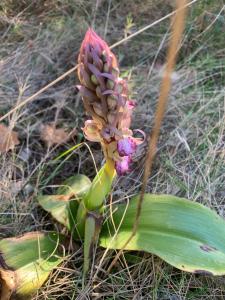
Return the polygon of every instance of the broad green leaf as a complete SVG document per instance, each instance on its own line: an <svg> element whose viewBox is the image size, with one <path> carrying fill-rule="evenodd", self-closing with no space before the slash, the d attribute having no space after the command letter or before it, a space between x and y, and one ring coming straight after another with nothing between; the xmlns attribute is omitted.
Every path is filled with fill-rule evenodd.
<svg viewBox="0 0 225 300"><path fill-rule="evenodd" d="M85 194L91 186L91 182L89 178L84 175L78 174L71 177L66 180L57 190L55 195L38 195L38 201L42 208L51 214L57 221L66 226L69 230L73 230L76 222L75 220L77 212L79 201Z"/></svg>
<svg viewBox="0 0 225 300"><path fill-rule="evenodd" d="M80 198L84 196L90 187L91 183L90 179L86 176L82 174L77 174L73 176L72 176L65 180L61 186L57 189L57 194L67 195L76 196L74 197Z"/></svg>
<svg viewBox="0 0 225 300"><path fill-rule="evenodd" d="M2 287L1 292L1 300L6 300L11 299L11 296L17 296L26 298L31 294L41 287L48 277L54 268L58 266L62 262L63 258L58 252L59 244L61 237L56 233L46 234L39 232L31 232L19 237L2 239L0 242L0 286Z"/></svg>
<svg viewBox="0 0 225 300"><path fill-rule="evenodd" d="M170 264L182 270L190 272L206 274L221 275L225 274L225 221L213 211L200 204L184 199L168 195L156 195L146 194L142 206L140 221L136 234L126 247L127 250L137 250L150 252L157 255ZM129 205L122 204L114 207L113 222L109 222L105 224L100 237L100 245L107 248L114 249L121 249L125 244L131 234L135 219L137 203L139 195L130 200ZM119 230L116 235L115 230ZM113 223L116 228L111 224Z"/></svg>

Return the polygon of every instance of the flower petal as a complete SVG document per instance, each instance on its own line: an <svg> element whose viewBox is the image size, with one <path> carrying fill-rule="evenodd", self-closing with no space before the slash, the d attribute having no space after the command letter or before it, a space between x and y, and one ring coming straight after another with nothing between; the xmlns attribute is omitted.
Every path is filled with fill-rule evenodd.
<svg viewBox="0 0 225 300"><path fill-rule="evenodd" d="M99 124L98 124L92 120L89 120L85 121L85 127L83 128L82 129L87 140L94 142L101 142L101 140Z"/></svg>
<svg viewBox="0 0 225 300"><path fill-rule="evenodd" d="M129 156L133 154L134 154L135 150L136 150L137 146L135 142L135 139L133 139L130 137L125 137L127 138L120 139L117 144L117 148L119 155L123 157L124 156Z"/></svg>
<svg viewBox="0 0 225 300"><path fill-rule="evenodd" d="M118 175L121 176L126 174L130 172L131 171L130 168L130 164L132 160L131 159L129 156L124 156L121 161L116 161L115 166L116 170Z"/></svg>

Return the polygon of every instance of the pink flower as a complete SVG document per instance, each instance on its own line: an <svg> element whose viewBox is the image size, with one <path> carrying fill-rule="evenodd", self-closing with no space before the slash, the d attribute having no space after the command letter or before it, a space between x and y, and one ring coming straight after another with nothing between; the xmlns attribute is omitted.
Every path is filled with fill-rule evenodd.
<svg viewBox="0 0 225 300"><path fill-rule="evenodd" d="M117 174L120 176L124 175L130 172L131 171L130 168L130 164L132 161L130 157L131 156L124 156L120 161L116 161L115 166Z"/></svg>
<svg viewBox="0 0 225 300"><path fill-rule="evenodd" d="M87 140L94 142L101 142L101 139L99 125L98 123L92 120L89 120L85 121L85 127L83 128L82 129Z"/></svg>
<svg viewBox="0 0 225 300"><path fill-rule="evenodd" d="M135 105L134 101L129 99L129 94L126 80L121 78L117 60L115 56L105 41L100 37L90 28L86 33L80 49L78 60L78 75L81 84L78 89L82 97L84 106L86 111L92 120L87 120L83 129L84 134L87 139L94 142L100 142L106 159L114 162L118 174L122 175L130 171L131 156L135 153L138 144L142 143L142 139L133 137L133 132L130 128L132 112Z"/></svg>
<svg viewBox="0 0 225 300"><path fill-rule="evenodd" d="M121 157L133 155L136 150L137 146L134 140L130 137L125 137L127 138L120 139L117 144L117 148L118 152Z"/></svg>

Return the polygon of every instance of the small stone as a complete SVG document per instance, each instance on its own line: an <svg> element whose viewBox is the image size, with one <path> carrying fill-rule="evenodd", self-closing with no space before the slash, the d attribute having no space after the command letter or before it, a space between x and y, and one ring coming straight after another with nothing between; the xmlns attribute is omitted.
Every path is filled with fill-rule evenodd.
<svg viewBox="0 0 225 300"><path fill-rule="evenodd" d="M23 189L23 191L27 197L29 195L32 193L33 193L34 189L34 186L30 184L29 184L25 185L25 187Z"/></svg>
<svg viewBox="0 0 225 300"><path fill-rule="evenodd" d="M19 158L23 160L24 162L28 162L29 159L31 155L31 153L30 149L26 147L26 148L23 149L19 154Z"/></svg>

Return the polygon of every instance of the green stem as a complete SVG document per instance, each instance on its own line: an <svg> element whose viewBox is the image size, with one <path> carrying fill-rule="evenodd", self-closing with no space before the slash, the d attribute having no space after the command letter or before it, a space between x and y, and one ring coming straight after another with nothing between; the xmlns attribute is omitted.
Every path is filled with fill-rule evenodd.
<svg viewBox="0 0 225 300"><path fill-rule="evenodd" d="M85 278L89 270L91 261L91 257L94 249L98 240L99 235L101 228L102 221L102 217L100 213L90 212L88 212L86 216L85 224L85 228L84 249L84 257L83 276L83 280L85 280Z"/></svg>
<svg viewBox="0 0 225 300"><path fill-rule="evenodd" d="M84 202L87 209L92 211L101 208L107 195L110 193L113 180L114 180L116 174L114 166L114 162L110 160L107 160L105 164L97 174L94 179L90 188L87 194L84 199Z"/></svg>
<svg viewBox="0 0 225 300"><path fill-rule="evenodd" d="M105 164L97 174L94 179L89 190L79 206L77 214L77 229L80 237L84 237L85 225L86 216L89 211L101 212L105 198L107 197L111 190L111 187L116 174L114 166L114 162L108 159Z"/></svg>
<svg viewBox="0 0 225 300"><path fill-rule="evenodd" d="M102 221L103 206L105 198L107 197L111 190L112 184L116 174L113 161L107 159L106 163L97 174L94 179L89 190L84 198L81 202L78 209L77 216L77 228L78 234L80 238L84 238L84 255L83 278L83 284L90 267L91 257L94 247L97 243Z"/></svg>

